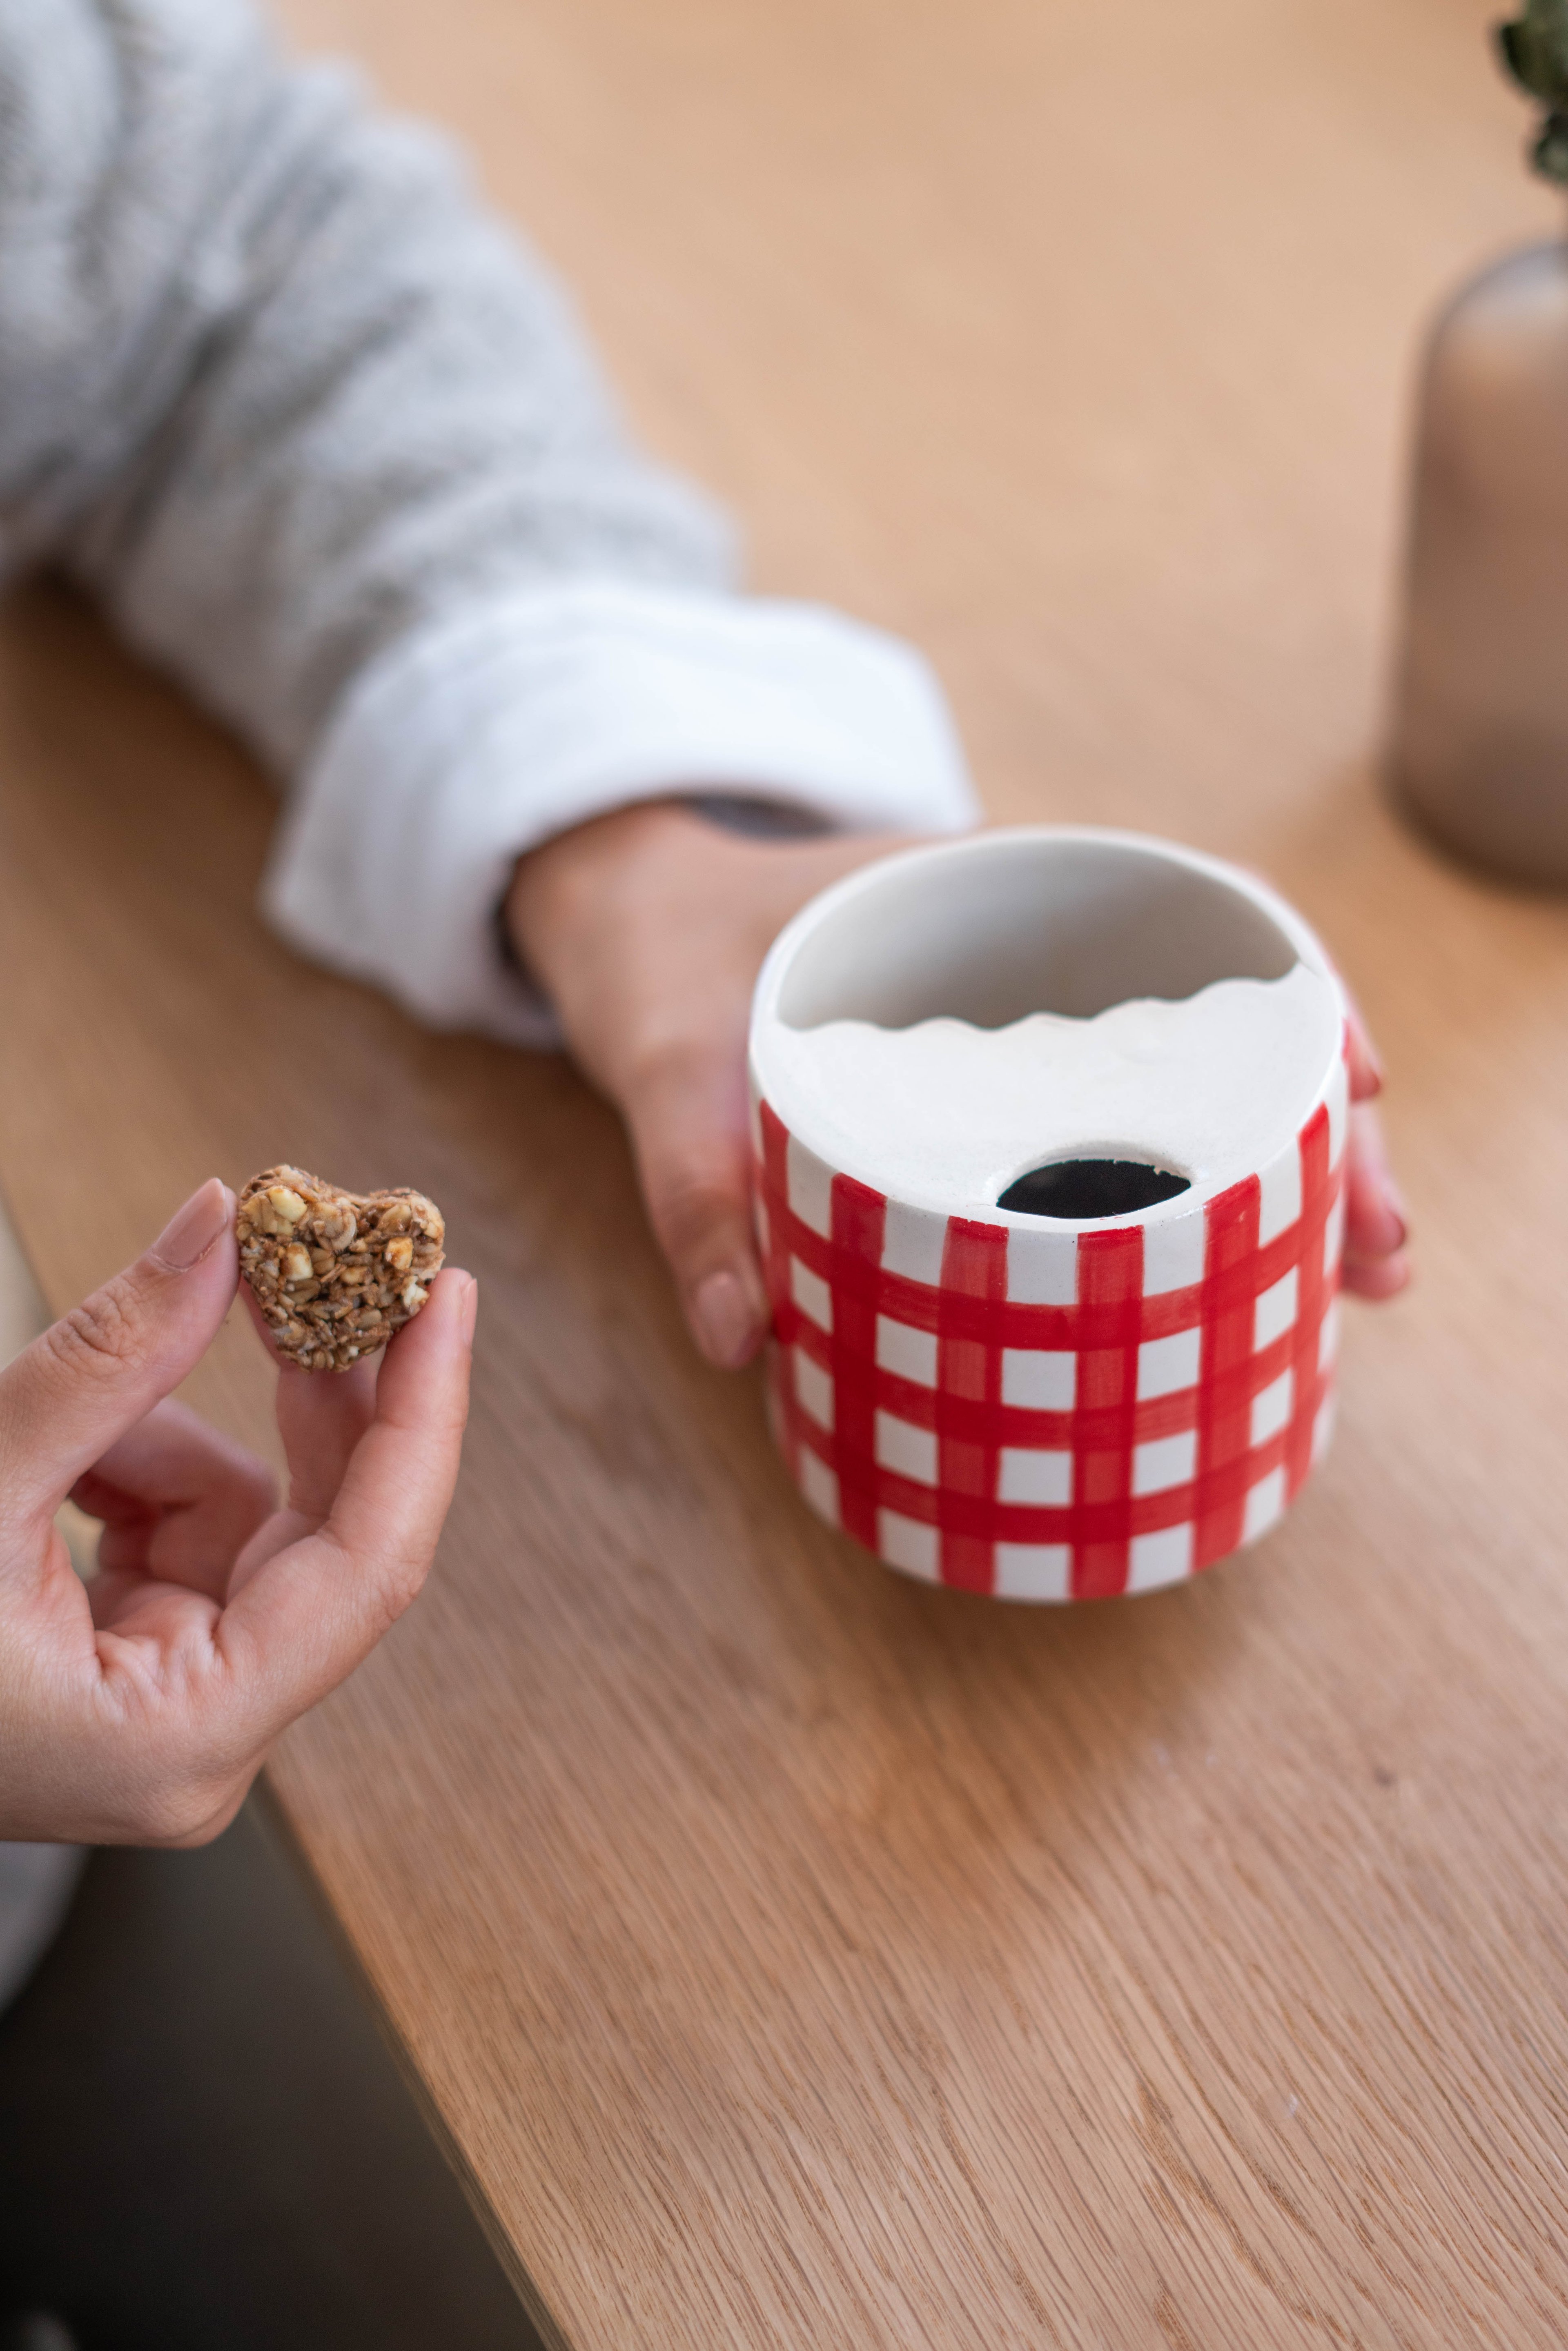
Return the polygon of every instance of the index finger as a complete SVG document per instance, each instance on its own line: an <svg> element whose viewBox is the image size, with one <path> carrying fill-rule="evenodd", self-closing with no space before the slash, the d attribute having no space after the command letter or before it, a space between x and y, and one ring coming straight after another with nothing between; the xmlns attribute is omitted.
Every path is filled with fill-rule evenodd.
<svg viewBox="0 0 1568 2351"><path fill-rule="evenodd" d="M248 1689L269 1738L342 1681L417 1593L428 1570L455 1484L465 1423L477 1286L466 1272L450 1269L439 1276L421 1313L389 1344L377 1379L374 1418L355 1447L326 1522L265 1562L225 1608L214 1633L239 1686Z"/></svg>
<svg viewBox="0 0 1568 2351"><path fill-rule="evenodd" d="M354 1449L374 1417L379 1357L362 1357L346 1370L327 1374L303 1370L279 1349L277 1335L267 1322L249 1282L241 1281L241 1294L251 1322L277 1372L276 1416L289 1472L288 1510L315 1525L328 1517Z"/></svg>
<svg viewBox="0 0 1568 2351"><path fill-rule="evenodd" d="M1369 1102L1381 1092L1384 1083L1384 1073L1381 1061L1372 1042L1364 1015L1355 1000L1346 990L1347 1013L1346 1041L1351 1100L1354 1102Z"/></svg>

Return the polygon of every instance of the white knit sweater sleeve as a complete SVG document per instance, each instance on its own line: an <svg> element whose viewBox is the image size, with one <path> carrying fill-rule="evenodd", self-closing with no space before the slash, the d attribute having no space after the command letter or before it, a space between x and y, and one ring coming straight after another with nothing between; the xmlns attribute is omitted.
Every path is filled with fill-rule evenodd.
<svg viewBox="0 0 1568 2351"><path fill-rule="evenodd" d="M476 203L445 142L368 107L351 74L285 61L246 0L0 0L0 568L60 563L99 595L125 632L240 731L285 780L290 796L266 893L273 919L309 952L382 984L432 1022L538 1036L539 1011L497 947L493 914L517 854L584 816L643 796L706 787L791 803L829 824L953 828L973 820L974 801L938 690L912 651L833 613L737 596L727 527L705 498L649 463L626 439L559 289L534 258Z"/></svg>

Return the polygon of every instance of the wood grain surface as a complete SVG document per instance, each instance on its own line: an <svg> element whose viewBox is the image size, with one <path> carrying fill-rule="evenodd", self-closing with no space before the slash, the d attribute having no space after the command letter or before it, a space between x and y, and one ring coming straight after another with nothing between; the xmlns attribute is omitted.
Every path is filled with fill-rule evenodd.
<svg viewBox="0 0 1568 2351"><path fill-rule="evenodd" d="M766 1443L757 1381L708 1374L683 1343L612 1117L556 1062L419 1033L373 997L293 961L249 912L271 809L244 760L57 590L27 590L0 625L0 1181L57 1305L130 1254L190 1183L291 1157L355 1186L407 1181L433 1192L485 1294L466 1474L433 1587L363 1673L284 1743L272 1784L321 1887L552 2338L587 2351L753 2347L1556 2347L1568 2338L1568 1563L1566 914L1448 868L1385 813L1373 773L1417 322L1456 275L1551 216L1517 166L1524 121L1485 58L1480 0L290 0L300 38L358 52L397 99L439 113L476 144L486 181L573 278L644 430L737 503L766 585L841 600L918 638L950 685L993 813L1146 824L1266 866L1333 943L1390 1061L1388 1111L1419 1238L1419 1287L1392 1310L1351 1315L1337 1446L1282 1531L1190 1588L1066 1613L1030 1612L901 1583L807 1520ZM193 1387L230 1426L265 1429L264 1367L235 1326Z"/></svg>

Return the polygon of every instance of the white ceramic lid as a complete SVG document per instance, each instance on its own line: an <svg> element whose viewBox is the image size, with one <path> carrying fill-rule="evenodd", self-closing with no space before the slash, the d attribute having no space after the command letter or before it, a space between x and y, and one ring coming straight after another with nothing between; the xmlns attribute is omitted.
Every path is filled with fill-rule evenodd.
<svg viewBox="0 0 1568 2351"><path fill-rule="evenodd" d="M998 1205L1002 1193L1031 1170L1065 1162L1130 1161L1168 1172L1186 1188L1137 1213L1141 1223L1184 1217L1286 1152L1335 1080L1343 1050L1343 996L1320 942L1290 906L1254 877L1196 852L1143 836L1088 829L1019 828L909 852L863 869L815 899L779 935L758 979L751 1033L752 1083L793 1135L826 1165L897 1200L935 1212L1040 1228L1040 1217Z"/></svg>

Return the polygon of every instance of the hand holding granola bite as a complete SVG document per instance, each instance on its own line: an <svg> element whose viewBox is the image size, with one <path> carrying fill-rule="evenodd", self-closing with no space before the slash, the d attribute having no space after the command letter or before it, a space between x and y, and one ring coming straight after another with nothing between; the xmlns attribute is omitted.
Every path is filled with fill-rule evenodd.
<svg viewBox="0 0 1568 2351"><path fill-rule="evenodd" d="M169 1397L209 1347L235 1298L239 1270L234 1196L216 1179L201 1187L144 1255L65 1316L0 1374L0 1838L201 1844L227 1824L277 1734L348 1676L418 1593L430 1564L455 1481L466 1407L477 1287L466 1272L444 1271L377 1364L361 1355L332 1380L282 1364L277 1410L289 1471L289 1495L278 1509L267 1467ZM67 1495L103 1524L96 1576L80 1582L53 1521Z"/></svg>

